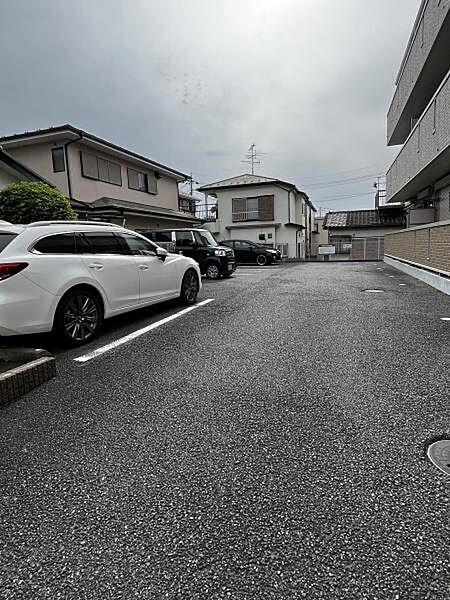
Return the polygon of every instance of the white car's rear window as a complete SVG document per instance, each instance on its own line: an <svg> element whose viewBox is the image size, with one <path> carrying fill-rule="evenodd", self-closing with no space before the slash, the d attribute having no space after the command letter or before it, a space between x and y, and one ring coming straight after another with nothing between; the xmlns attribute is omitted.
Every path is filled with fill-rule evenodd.
<svg viewBox="0 0 450 600"><path fill-rule="evenodd" d="M0 230L0 253L4 250L9 243L18 235L17 233L7 232L1 232Z"/></svg>

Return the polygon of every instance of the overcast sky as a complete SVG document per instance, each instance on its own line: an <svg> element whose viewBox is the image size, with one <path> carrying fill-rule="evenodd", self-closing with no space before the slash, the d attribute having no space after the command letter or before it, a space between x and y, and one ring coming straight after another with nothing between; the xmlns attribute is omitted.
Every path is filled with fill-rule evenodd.
<svg viewBox="0 0 450 600"><path fill-rule="evenodd" d="M420 0L14 0L2 0L0 26L0 135L69 123L193 175L202 184L247 172L249 167L241 162L252 141L264 154L255 172L293 182L309 194L315 205L335 209L372 207L373 201L372 186L375 175L385 171L398 149L385 147L385 116L394 91L394 83ZM344 181L367 176L365 181Z"/></svg>

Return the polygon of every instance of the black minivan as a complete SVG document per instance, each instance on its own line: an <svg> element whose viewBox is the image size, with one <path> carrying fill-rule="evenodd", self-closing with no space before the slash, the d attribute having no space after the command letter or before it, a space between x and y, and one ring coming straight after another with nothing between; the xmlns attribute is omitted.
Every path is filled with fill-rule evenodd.
<svg viewBox="0 0 450 600"><path fill-rule="evenodd" d="M205 275L210 279L217 279L220 277L228 278L236 269L236 263L233 249L225 246L220 246L210 231L205 229L189 228L184 229L149 229L151 230L138 229L137 232L158 244L164 247L171 252L179 253L192 258L198 262L200 267L201 273Z"/></svg>

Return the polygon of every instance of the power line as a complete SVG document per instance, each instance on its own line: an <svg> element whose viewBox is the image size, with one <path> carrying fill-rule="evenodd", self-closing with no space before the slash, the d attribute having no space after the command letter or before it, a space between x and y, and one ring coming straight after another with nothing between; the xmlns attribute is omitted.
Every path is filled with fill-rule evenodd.
<svg viewBox="0 0 450 600"><path fill-rule="evenodd" d="M337 185L344 185L361 182L381 176L379 173L372 173L362 176L349 178L313 184L302 183L302 187L316 189L330 187Z"/></svg>
<svg viewBox="0 0 450 600"><path fill-rule="evenodd" d="M379 168L381 163L375 163L373 164L362 167L340 171L331 172L314 176L311 178L306 178L306 182L313 183L321 183L321 179L325 178L325 179L331 176L338 175L350 174L355 173L356 177L357 172L374 169L375 167ZM379 170L384 171L390 163L383 163L382 168Z"/></svg>
<svg viewBox="0 0 450 600"><path fill-rule="evenodd" d="M321 204L322 202L326 203L330 202L339 201L349 198L357 198L365 196L374 195L374 192L369 192L367 193L356 194L350 195L346 195L334 197L322 198L320 200Z"/></svg>

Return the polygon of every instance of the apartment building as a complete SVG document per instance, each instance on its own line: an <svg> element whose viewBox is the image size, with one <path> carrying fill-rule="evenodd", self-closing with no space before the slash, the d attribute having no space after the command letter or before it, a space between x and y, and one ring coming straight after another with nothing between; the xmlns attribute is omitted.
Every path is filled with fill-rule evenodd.
<svg viewBox="0 0 450 600"><path fill-rule="evenodd" d="M277 179L256 175L244 174L203 186L198 190L205 193L205 203L209 203L211 197L218 199L216 205L206 210L210 216L206 225L219 239L243 239L279 249L284 257L303 259L309 258L313 253L312 234L314 227L314 218L315 208L306 193L298 190L294 184Z"/></svg>
<svg viewBox="0 0 450 600"><path fill-rule="evenodd" d="M11 156L58 188L70 201L81 218L105 220L132 228L167 227L184 227L202 223L184 205L180 206L178 183L188 179L188 175L67 124L47 129L22 133L0 138L0 145Z"/></svg>
<svg viewBox="0 0 450 600"><path fill-rule="evenodd" d="M387 173L387 203L404 202L407 215L407 229L403 232L385 235L385 255L388 262L394 260L398 267L424 279L424 270L430 274L425 276L431 284L434 275L442 280L450 274L450 0L422 0L419 10L396 81L396 89L387 117L387 133L388 145L403 145ZM442 290L442 281L435 280Z"/></svg>

